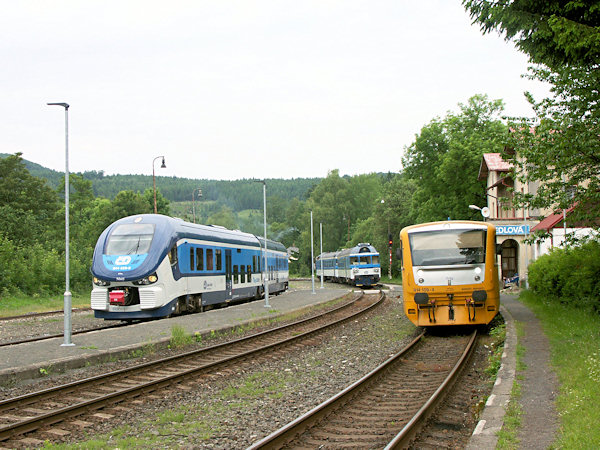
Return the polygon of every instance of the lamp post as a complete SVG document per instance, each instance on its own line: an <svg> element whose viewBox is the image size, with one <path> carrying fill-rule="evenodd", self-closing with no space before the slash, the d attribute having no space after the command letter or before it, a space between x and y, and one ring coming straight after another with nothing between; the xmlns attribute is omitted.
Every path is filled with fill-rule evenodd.
<svg viewBox="0 0 600 450"><path fill-rule="evenodd" d="M64 108L65 112L65 263L65 280L66 288L64 294L64 343L60 346L75 346L71 341L71 315L72 295L70 291L69 239L69 193L70 189L69 185L68 142L68 113L69 103L47 103L47 105L54 106L60 106Z"/></svg>
<svg viewBox="0 0 600 450"><path fill-rule="evenodd" d="M389 260L388 273L388 277L391 281L392 277L392 237L390 229L390 224L389 215L385 214L387 218L388 232L388 242ZM382 198L381 203L383 205L385 204L385 200L383 199Z"/></svg>
<svg viewBox="0 0 600 450"><path fill-rule="evenodd" d="M162 158L162 161L161 168L166 168L166 166L164 156L158 156L154 158L152 166L153 172L153 184L154 204L154 213L157 214L157 206L156 193L155 172L154 164L156 160Z"/></svg>
<svg viewBox="0 0 600 450"><path fill-rule="evenodd" d="M269 287L267 277L268 273L267 258L267 251L268 247L267 240L267 222L266 215L267 217L266 208L266 180L254 180L257 182L263 184L263 198L264 236L264 268L263 272L265 299L265 303L264 308L270 308L269 299Z"/></svg>
<svg viewBox="0 0 600 450"><path fill-rule="evenodd" d="M311 242L311 274L312 290L312 294L316 294L315 290L314 273L314 267L315 263L314 256L313 233L313 213L311 210L310 215L310 220L311 228L310 226Z"/></svg>
<svg viewBox="0 0 600 450"><path fill-rule="evenodd" d="M202 197L202 190L199 188L197 188L192 191L193 209L193 222L196 223L195 201L195 192L198 191L198 196L199 198Z"/></svg>
<svg viewBox="0 0 600 450"><path fill-rule="evenodd" d="M322 258L320 263L321 265L321 273L320 288L323 289L324 287L323 283L324 275L324 270L323 263ZM320 222L320 253L322 256L323 252L323 244L322 246L323 241L322 234L322 222Z"/></svg>
<svg viewBox="0 0 600 450"><path fill-rule="evenodd" d="M472 204L471 203L468 207L473 210L479 210L483 218L483 221L486 222L486 218L490 216L490 211L488 207L484 207L482 208Z"/></svg>

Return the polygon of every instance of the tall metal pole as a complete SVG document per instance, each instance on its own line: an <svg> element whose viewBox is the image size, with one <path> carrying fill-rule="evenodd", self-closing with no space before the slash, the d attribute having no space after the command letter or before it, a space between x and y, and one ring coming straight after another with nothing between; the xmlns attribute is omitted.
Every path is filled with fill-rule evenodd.
<svg viewBox="0 0 600 450"><path fill-rule="evenodd" d="M320 222L320 253L322 256L323 252L323 244L322 246L323 241L322 230L322 222ZM320 288L323 289L324 287L323 283L324 275L324 271L323 262L321 258L321 273Z"/></svg>
<svg viewBox="0 0 600 450"><path fill-rule="evenodd" d="M263 180L263 198L264 220L264 230L265 252L264 256L265 276L265 303L264 307L270 307L269 300L269 285L268 280L266 276L268 272L267 271L267 252L268 248L267 239L267 227L266 196L266 181Z"/></svg>
<svg viewBox="0 0 600 450"><path fill-rule="evenodd" d="M314 264L313 233L313 213L312 210L310 214L311 222L311 226L310 230L311 234L311 270L312 290L312 294L316 294L315 290L314 269Z"/></svg>
<svg viewBox="0 0 600 450"><path fill-rule="evenodd" d="M64 294L64 340L62 346L74 346L71 340L71 334L72 324L71 319L72 299L72 295L70 291L70 282L69 231L69 193L70 189L69 182L69 169L68 146L68 112L69 104L65 103L46 103L49 105L62 106L65 110L65 263L65 282L66 288Z"/></svg>
<svg viewBox="0 0 600 450"><path fill-rule="evenodd" d="M195 204L195 188L192 192L193 210L193 222L195 225L196 221Z"/></svg>
<svg viewBox="0 0 600 450"><path fill-rule="evenodd" d="M154 204L154 213L157 214L157 207L156 190L155 175L155 171L154 164L157 159L162 158L162 161L161 168L166 168L166 166L164 156L158 156L153 159L152 167L153 171L153 184Z"/></svg>
<svg viewBox="0 0 600 450"><path fill-rule="evenodd" d="M196 219L195 202L195 192L198 191L198 197L202 197L202 190L199 188L197 188L192 191L193 209L193 223L196 223Z"/></svg>

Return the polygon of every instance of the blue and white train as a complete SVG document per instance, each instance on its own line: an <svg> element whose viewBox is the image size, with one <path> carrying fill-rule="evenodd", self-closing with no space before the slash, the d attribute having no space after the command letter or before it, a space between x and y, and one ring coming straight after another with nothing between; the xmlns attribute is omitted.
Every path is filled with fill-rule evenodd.
<svg viewBox="0 0 600 450"><path fill-rule="evenodd" d="M217 226L208 226L189 223L182 220L154 214L143 214L123 218L110 225L100 236L95 247L92 266L93 288L91 295L91 306L97 318L121 320L132 320L160 318L185 312L203 311L214 306L242 300L262 298L263 294L264 239L254 235ZM269 292L277 294L288 289L289 274L287 252L283 244L267 240L267 273Z"/></svg>
<svg viewBox="0 0 600 450"><path fill-rule="evenodd" d="M377 284L380 279L381 270L379 260L379 254L373 246L368 243L359 243L357 246L336 252L323 253L317 257L315 263L317 276L323 276L325 280L350 284L356 286L362 286L369 287Z"/></svg>

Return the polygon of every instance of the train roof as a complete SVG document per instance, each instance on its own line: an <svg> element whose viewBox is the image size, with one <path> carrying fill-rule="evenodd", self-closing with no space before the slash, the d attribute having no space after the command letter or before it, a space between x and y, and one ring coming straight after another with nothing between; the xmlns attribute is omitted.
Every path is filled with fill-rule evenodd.
<svg viewBox="0 0 600 450"><path fill-rule="evenodd" d="M410 232L433 231L451 230L464 229L495 229L494 225L490 223L478 221L458 220L452 220L448 221L432 222L412 225L402 229L401 233L403 232L412 233Z"/></svg>
<svg viewBox="0 0 600 450"><path fill-rule="evenodd" d="M338 257L346 256L350 255L367 253L374 254L372 253L378 254L377 249L369 243L359 243L359 244L351 248L341 250L338 254Z"/></svg>

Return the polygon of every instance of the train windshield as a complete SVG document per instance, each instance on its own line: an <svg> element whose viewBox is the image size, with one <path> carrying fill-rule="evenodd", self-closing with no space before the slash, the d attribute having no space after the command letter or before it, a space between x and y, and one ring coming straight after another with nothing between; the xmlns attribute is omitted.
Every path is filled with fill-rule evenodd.
<svg viewBox="0 0 600 450"><path fill-rule="evenodd" d="M154 233L155 224L123 224L116 227L109 236L106 246L105 255L122 255L145 254L149 252Z"/></svg>
<svg viewBox="0 0 600 450"><path fill-rule="evenodd" d="M481 264L485 262L486 240L486 230L470 230L448 230L413 232L409 238L413 266L453 265L470 264Z"/></svg>

